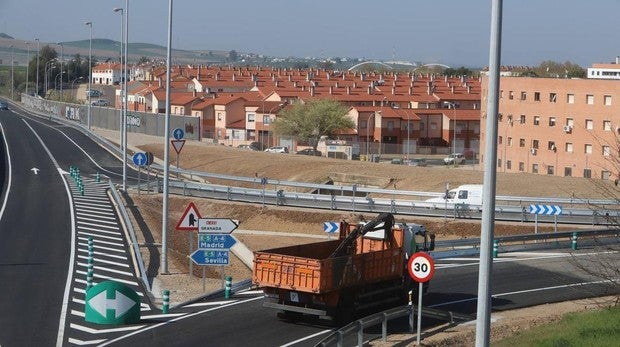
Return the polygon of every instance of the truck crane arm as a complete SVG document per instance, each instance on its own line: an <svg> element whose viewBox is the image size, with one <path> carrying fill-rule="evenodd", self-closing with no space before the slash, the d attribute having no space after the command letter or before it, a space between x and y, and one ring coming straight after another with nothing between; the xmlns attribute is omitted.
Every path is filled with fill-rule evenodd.
<svg viewBox="0 0 620 347"><path fill-rule="evenodd" d="M392 229L395 223L394 216L390 213L381 213L377 217L363 225L359 225L349 234L329 257L332 258L343 256L348 254L350 248L358 237L362 236L369 232L383 229L385 232L386 238L391 239Z"/></svg>

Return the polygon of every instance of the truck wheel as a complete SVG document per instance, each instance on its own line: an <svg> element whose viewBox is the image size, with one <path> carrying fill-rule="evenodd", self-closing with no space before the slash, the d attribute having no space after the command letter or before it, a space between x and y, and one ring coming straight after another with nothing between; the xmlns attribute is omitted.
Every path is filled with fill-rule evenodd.
<svg viewBox="0 0 620 347"><path fill-rule="evenodd" d="M334 323L340 325L345 325L353 321L355 317L355 309L353 297L352 298L351 294L347 295L346 294L340 298L334 317Z"/></svg>
<svg viewBox="0 0 620 347"><path fill-rule="evenodd" d="M282 311L277 313L277 317L282 320L293 322L296 322L302 319L303 314L298 312L286 311Z"/></svg>

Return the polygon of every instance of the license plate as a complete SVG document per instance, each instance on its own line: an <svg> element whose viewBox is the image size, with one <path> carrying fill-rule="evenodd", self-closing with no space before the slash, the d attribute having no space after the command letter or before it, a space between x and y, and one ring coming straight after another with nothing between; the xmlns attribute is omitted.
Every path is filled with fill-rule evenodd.
<svg viewBox="0 0 620 347"><path fill-rule="evenodd" d="M293 302L299 302L299 294L295 292L290 292L290 300Z"/></svg>

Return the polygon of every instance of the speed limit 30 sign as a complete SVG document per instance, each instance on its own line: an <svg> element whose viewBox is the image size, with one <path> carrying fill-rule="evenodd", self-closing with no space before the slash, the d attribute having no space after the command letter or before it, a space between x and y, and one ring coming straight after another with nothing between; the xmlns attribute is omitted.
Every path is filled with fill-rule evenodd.
<svg viewBox="0 0 620 347"><path fill-rule="evenodd" d="M435 270L434 262L431 256L424 252L417 252L410 257L408 263L408 270L411 277L414 281L422 283L429 281L433 277Z"/></svg>

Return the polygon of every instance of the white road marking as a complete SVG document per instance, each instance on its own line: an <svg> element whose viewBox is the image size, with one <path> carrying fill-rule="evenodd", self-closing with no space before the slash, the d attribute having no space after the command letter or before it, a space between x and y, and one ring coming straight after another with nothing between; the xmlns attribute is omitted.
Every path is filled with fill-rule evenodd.
<svg viewBox="0 0 620 347"><path fill-rule="evenodd" d="M86 332L92 334L104 334L113 332L117 332L132 331L140 329L144 327L146 325L126 326L118 328L100 329L95 329L77 324L71 323L70 326L73 330L74 329Z"/></svg>
<svg viewBox="0 0 620 347"><path fill-rule="evenodd" d="M184 307L195 307L214 306L221 305L237 301L238 300L230 300L228 301L218 301L210 302L196 303L183 306Z"/></svg>
<svg viewBox="0 0 620 347"><path fill-rule="evenodd" d="M105 341L105 339L94 340L84 341L77 339L73 338L69 338L68 341L71 344L84 346L85 345L95 345Z"/></svg>
<svg viewBox="0 0 620 347"><path fill-rule="evenodd" d="M280 346L280 347L284 347L291 346L309 339L334 331L332 330L324 330L297 340L289 342L289 343Z"/></svg>

